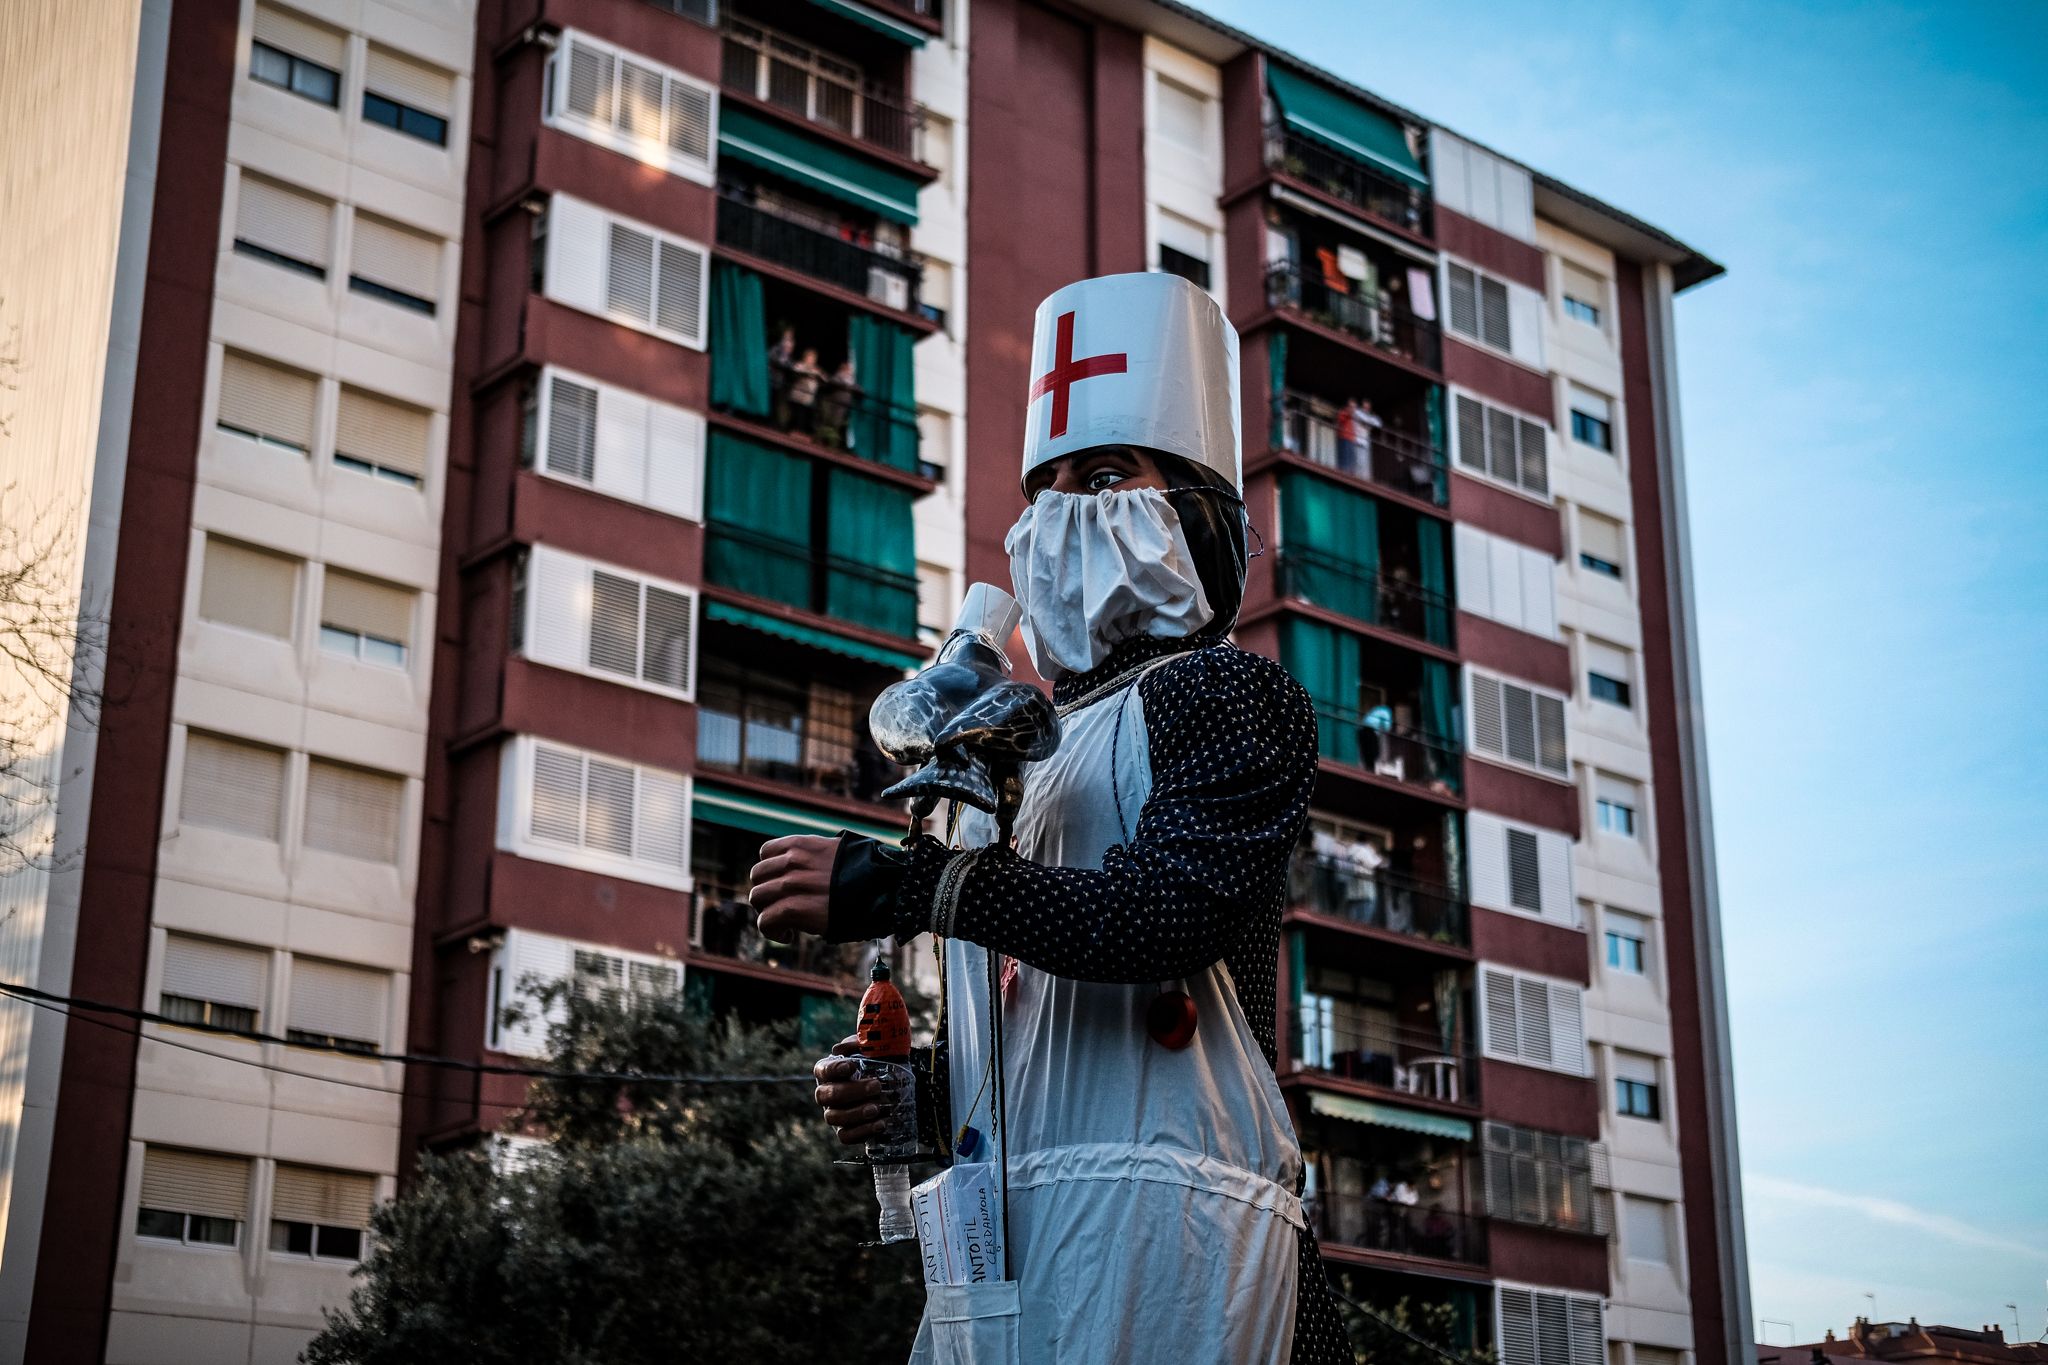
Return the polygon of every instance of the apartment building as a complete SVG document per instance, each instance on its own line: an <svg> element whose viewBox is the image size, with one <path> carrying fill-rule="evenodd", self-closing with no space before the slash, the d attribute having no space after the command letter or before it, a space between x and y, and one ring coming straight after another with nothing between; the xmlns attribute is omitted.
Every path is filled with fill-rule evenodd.
<svg viewBox="0 0 2048 1365"><path fill-rule="evenodd" d="M1260 540L1238 638L1284 662L1316 700L1322 761L1283 941L1280 1076L1309 1156L1307 1199L1328 1263L1363 1296L1441 1303L1506 1365L1747 1365L1748 1321L1685 529L1671 299L1720 268L1663 232L1184 6L1159 0L198 0L152 5L99 96L133 122L125 156L105 137L95 221L109 321L77 324L106 362L96 432L46 477L91 510L79 582L109 595L108 714L98 735L67 739L52 823L86 849L74 880L10 878L12 979L169 1018L130 1035L0 1006L5 1041L29 1080L9 1111L0 1323L18 1359L289 1361L346 1289L371 1207L403 1184L412 1154L516 1129L523 1084L382 1061L403 1049L494 1062L539 1056L546 1020L512 1010L533 974L684 994L711 1012L796 1023L821 1048L851 1020L859 952L762 941L740 895L764 836L904 827L863 720L875 692L924 660L968 581L1005 581L1035 302L1083 274L1169 269L1211 290L1242 333L1247 499ZM222 1039L189 1024L230 1024L276 1041Z"/></svg>

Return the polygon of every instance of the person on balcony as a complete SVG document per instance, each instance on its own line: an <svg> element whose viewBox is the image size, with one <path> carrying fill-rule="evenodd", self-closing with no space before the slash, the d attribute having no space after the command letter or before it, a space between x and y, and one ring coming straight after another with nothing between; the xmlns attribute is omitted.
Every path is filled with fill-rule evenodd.
<svg viewBox="0 0 2048 1365"><path fill-rule="evenodd" d="M825 382L817 404L817 439L827 446L852 448L852 441L848 423L859 388L854 360L849 354Z"/></svg>
<svg viewBox="0 0 2048 1365"><path fill-rule="evenodd" d="M815 348L805 348L789 372L787 399L789 414L788 429L807 435L813 435L816 430L817 404L821 383L824 377Z"/></svg>
<svg viewBox="0 0 2048 1365"><path fill-rule="evenodd" d="M788 400L788 392L795 356L796 341L794 329L785 325L768 353L768 363L772 393L775 422L778 428L787 430L792 422Z"/></svg>
<svg viewBox="0 0 2048 1365"><path fill-rule="evenodd" d="M1038 311L1022 483L1031 502L1006 539L1027 648L1064 718L1059 751L1027 769L1013 847L980 811L966 811L953 846L923 834L897 848L853 835L784 837L764 844L751 895L766 933L821 933L834 941L934 933L946 971L945 1033L924 1076L945 1119L930 1136L975 1142L975 1161L1004 1160L1012 1283L953 1286L920 1326L911 1361L1119 1362L1123 1365L1335 1365L1352 1359L1302 1207L1303 1157L1274 1076L1278 948L1288 860L1305 820L1317 762L1315 711L1304 689L1276 663L1230 644L1246 567L1235 334L1208 293L1179 276L1151 272L1083 281L1052 294ZM860 1144L879 1129L879 1093L836 1056L818 1064L818 1100L844 1143ZM990 1325L1015 1336L1004 1357L970 1353ZM1001 1066L1002 1142L992 1124L995 1067Z"/></svg>

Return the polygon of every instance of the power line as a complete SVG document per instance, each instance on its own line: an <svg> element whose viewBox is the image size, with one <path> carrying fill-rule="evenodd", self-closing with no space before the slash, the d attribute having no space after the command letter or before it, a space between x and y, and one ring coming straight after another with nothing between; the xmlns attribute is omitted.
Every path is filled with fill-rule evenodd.
<svg viewBox="0 0 2048 1365"><path fill-rule="evenodd" d="M14 983L0 982L0 993L138 1038L143 1036L138 1029L124 1029L73 1011L112 1015L141 1023L154 1023L221 1036L323 1052L357 1059L392 1062L483 1075L506 1075L549 1080L710 1086L809 1083L815 1079L808 1073L788 1074L591 1072L487 1063L427 1054L393 1053L330 1042L297 1040L255 1030L179 1020L159 1013L75 996L61 995ZM297 1070L258 1060L221 1053L151 1034L150 1041L291 1076L397 1095L404 1091Z"/></svg>
<svg viewBox="0 0 2048 1365"><path fill-rule="evenodd" d="M1429 1351L1451 1365L1475 1365L1470 1358L1450 1351L1407 1330L1377 1310L1359 1302L1345 1293L1333 1281L1328 1284L1332 1294L1385 1330Z"/></svg>

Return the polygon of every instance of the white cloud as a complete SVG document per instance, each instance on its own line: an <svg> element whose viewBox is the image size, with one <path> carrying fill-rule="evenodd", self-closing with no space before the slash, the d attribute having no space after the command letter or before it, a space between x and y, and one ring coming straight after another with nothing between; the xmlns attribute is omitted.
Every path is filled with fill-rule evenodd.
<svg viewBox="0 0 2048 1365"><path fill-rule="evenodd" d="M2048 1247L2032 1245L1991 1233L1962 1220L1881 1197L1845 1192L1769 1175L1751 1173L1743 1177L1746 1204L1760 1197L1848 1211L1874 1221L1906 1227L1962 1245L2048 1261Z"/></svg>

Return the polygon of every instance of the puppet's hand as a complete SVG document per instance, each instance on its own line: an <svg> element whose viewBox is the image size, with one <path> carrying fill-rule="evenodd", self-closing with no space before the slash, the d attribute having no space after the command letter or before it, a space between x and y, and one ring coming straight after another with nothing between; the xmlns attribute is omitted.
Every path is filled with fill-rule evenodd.
<svg viewBox="0 0 2048 1365"><path fill-rule="evenodd" d="M751 869L749 901L759 914L759 927L764 936L779 942L793 941L798 933L823 934L827 928L832 871L841 844L838 836L791 835L768 840L760 850L761 860Z"/></svg>
<svg viewBox="0 0 2048 1365"><path fill-rule="evenodd" d="M855 1146L882 1135L884 1128L880 1081L856 1079L854 1058L859 1055L858 1035L850 1035L834 1047L833 1055L819 1060L814 1067L814 1076L817 1081L815 1096L827 1123L838 1130L839 1141L844 1145Z"/></svg>

